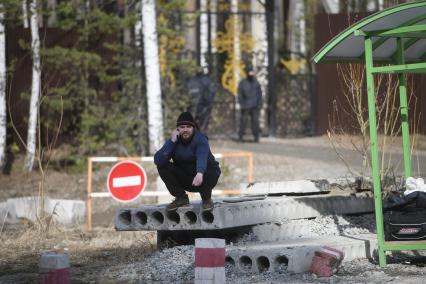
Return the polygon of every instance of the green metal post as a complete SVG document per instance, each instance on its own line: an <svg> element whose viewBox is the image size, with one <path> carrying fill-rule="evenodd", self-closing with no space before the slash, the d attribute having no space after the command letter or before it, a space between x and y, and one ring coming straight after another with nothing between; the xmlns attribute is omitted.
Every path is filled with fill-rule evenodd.
<svg viewBox="0 0 426 284"><path fill-rule="evenodd" d="M374 77L372 72L373 68L372 41L371 37L364 37L365 52L366 74L368 101L369 124L371 149L371 158L373 181L375 207L375 211L377 232L379 255L379 264L383 268L386 264L385 252L383 248L384 244L384 233L383 218L382 203L380 173L378 154L378 150L376 114L374 83Z"/></svg>
<svg viewBox="0 0 426 284"><path fill-rule="evenodd" d="M406 178L411 176L412 170L411 166L410 149L409 125L408 120L408 108L406 90L406 79L404 73L399 73L399 82L400 104L400 110L402 125L401 123L402 131L403 144L404 166L404 173ZM404 54L404 44L402 38L398 37L397 40L397 64L401 65L405 63Z"/></svg>

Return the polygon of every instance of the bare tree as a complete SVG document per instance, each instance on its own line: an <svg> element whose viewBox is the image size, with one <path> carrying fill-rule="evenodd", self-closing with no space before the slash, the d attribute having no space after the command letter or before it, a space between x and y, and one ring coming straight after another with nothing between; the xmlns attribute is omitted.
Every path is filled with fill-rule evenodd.
<svg viewBox="0 0 426 284"><path fill-rule="evenodd" d="M6 118L6 56L5 35L4 14L4 10L3 12L4 7L2 3L0 3L0 169L4 166L5 162L6 144L6 133L7 135Z"/></svg>
<svg viewBox="0 0 426 284"><path fill-rule="evenodd" d="M31 171L33 167L34 160L36 147L36 137L37 125L39 109L39 103L41 83L40 48L39 32L38 27L38 23L37 0L32 0L30 4L30 8L31 16L30 20L31 34L31 47L33 63L32 70L32 81L31 94L29 114L28 126L27 139L27 151L25 159L25 164L24 166L26 170Z"/></svg>
<svg viewBox="0 0 426 284"><path fill-rule="evenodd" d="M142 0L142 7L141 9L144 52L146 80L146 84L148 111L148 121L149 147L149 152L152 153L159 149L164 141L163 132L163 119L161 93L160 80L160 75L158 49L158 44L156 18L155 0Z"/></svg>
<svg viewBox="0 0 426 284"><path fill-rule="evenodd" d="M371 167L368 115L366 107L365 74L365 66L360 64L338 64L338 71L339 77L344 86L342 89L343 99L340 103L334 101L333 117L330 121L330 125L328 134L331 142L335 149L338 155L352 173L358 176L363 176ZM375 76L375 93L377 121L377 129L380 134L379 141L381 172L381 180L394 175L394 169L402 162L399 160L395 160L392 154L391 148L396 144L401 133L401 127L399 122L398 89L398 78L392 74L379 74ZM345 147L346 142L362 156L363 164L362 162L361 172L349 167L345 158L337 148ZM417 105L416 99L410 87L409 100L415 109ZM413 126L413 133L417 130L416 122L418 118L414 109ZM349 126L351 129L343 128L342 125L347 125L350 120L355 123ZM356 136L346 135L349 133L360 133L360 136ZM340 120L343 117L349 120L344 122Z"/></svg>

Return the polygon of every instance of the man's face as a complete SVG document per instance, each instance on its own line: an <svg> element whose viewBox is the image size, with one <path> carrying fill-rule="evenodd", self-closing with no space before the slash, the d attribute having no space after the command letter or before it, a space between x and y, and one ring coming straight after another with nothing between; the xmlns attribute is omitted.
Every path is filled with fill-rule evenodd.
<svg viewBox="0 0 426 284"><path fill-rule="evenodd" d="M185 142L189 141L192 137L194 130L193 126L189 125L179 125L177 128L179 132L179 135L183 142Z"/></svg>

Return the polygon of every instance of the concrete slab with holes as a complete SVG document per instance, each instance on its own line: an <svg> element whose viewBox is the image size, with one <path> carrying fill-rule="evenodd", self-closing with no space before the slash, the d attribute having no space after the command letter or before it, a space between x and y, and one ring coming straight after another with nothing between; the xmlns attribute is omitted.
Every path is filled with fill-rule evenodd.
<svg viewBox="0 0 426 284"><path fill-rule="evenodd" d="M115 227L117 231L160 230L213 230L260 224L268 222L280 222L287 219L299 219L316 217L327 214L349 214L373 212L374 208L373 199L365 196L339 195L318 195L314 196L292 197L281 196L277 197L258 196L231 198L216 200L214 210L201 213L200 202L194 202L173 212L166 212L166 204L160 205L147 205L136 208L124 208L116 210L115 219Z"/></svg>

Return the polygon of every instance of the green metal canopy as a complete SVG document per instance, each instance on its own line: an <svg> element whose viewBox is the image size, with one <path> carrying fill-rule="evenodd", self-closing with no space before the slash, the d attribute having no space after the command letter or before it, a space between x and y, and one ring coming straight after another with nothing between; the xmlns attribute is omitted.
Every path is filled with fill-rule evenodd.
<svg viewBox="0 0 426 284"><path fill-rule="evenodd" d="M426 250L426 241L389 242L384 240L384 230L380 170L378 155L378 150L374 75L381 73L396 73L399 77L400 112L403 143L404 165L404 173L405 177L411 176L411 164L407 98L405 73L426 73L426 1L415 1L395 6L379 12L363 19L348 28L328 42L312 59L317 63L328 62L343 63L347 62L360 63L365 62L368 103L369 125L371 149L371 159L376 221L378 244L379 262L382 267L386 265L385 251ZM381 63L380 67L374 64Z"/></svg>
<svg viewBox="0 0 426 284"><path fill-rule="evenodd" d="M332 62L364 62L364 38L358 35L371 35L373 43L373 58L375 62L390 62L397 59L397 42L395 36L404 34L404 49L406 63L413 63L425 61L426 57L426 1L414 1L416 2L407 3L392 7L374 14L363 19L346 29L330 41L317 52L313 59L315 63Z"/></svg>

